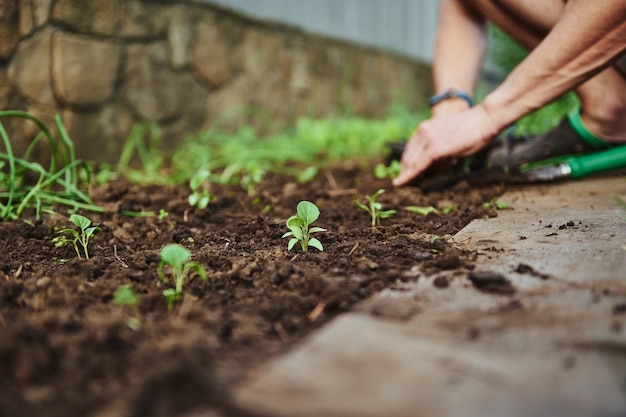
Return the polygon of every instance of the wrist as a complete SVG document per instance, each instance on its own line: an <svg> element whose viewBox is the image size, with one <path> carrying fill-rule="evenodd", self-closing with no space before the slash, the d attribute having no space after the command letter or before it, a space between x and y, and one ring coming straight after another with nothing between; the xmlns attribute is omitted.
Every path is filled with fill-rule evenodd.
<svg viewBox="0 0 626 417"><path fill-rule="evenodd" d="M439 104L449 100L461 100L467 103L468 107L472 107L474 104L473 99L470 94L464 91L456 89L450 89L438 94L432 96L429 100L429 106L432 108Z"/></svg>
<svg viewBox="0 0 626 417"><path fill-rule="evenodd" d="M468 103L464 100L459 98L452 98L440 102L431 108L431 113L432 117L439 117L462 112L467 110L471 108Z"/></svg>
<svg viewBox="0 0 626 417"><path fill-rule="evenodd" d="M496 129L500 131L513 123L524 114L517 109L516 102L512 99L496 91L486 96L481 104L486 114L493 124Z"/></svg>

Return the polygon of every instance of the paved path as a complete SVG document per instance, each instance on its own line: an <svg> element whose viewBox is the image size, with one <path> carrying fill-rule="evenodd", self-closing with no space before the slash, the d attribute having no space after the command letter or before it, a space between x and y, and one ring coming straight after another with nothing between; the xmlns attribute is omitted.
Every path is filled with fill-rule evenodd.
<svg viewBox="0 0 626 417"><path fill-rule="evenodd" d="M589 417L626 416L626 221L613 196L626 197L626 181L620 178L591 180L515 190L500 197L513 208L500 212L497 218L474 221L453 238L456 245L477 251L474 271L442 272L434 276L422 275L416 283L401 285L385 291L321 329L288 354L255 371L236 391L236 401L247 409L288 417L410 417L418 416L439 417ZM470 273L500 277L500 287L515 292L496 294L479 290L468 278ZM446 289L432 285L436 278L450 282Z"/></svg>

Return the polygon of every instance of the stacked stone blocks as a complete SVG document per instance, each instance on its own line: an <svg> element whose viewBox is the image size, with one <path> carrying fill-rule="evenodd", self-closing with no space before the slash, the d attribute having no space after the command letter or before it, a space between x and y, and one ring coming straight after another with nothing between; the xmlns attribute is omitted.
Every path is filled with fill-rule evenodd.
<svg viewBox="0 0 626 417"><path fill-rule="evenodd" d="M374 117L383 115L400 98L411 107L421 103L430 92L428 68L424 64L391 54L313 35L292 28L250 19L227 10L193 1L139 0L0 0L0 109L19 109L29 111L51 125L55 114L60 114L77 148L78 157L89 160L115 162L132 124L147 120L156 121L161 128L166 147L174 145L186 134L210 127L234 128L263 120L257 127L269 131L278 129L304 115L329 116L347 108L359 115ZM17 149L24 149L36 133L34 125L26 122L4 120Z"/></svg>

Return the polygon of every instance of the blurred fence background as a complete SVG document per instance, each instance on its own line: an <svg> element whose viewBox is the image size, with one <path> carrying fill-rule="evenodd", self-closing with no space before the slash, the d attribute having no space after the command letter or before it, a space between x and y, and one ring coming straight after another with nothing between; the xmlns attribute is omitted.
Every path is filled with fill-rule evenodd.
<svg viewBox="0 0 626 417"><path fill-rule="evenodd" d="M439 1L434 0L272 0L204 0L204 2L225 6L254 17L293 25L314 33L362 44L377 47L427 62L432 60Z"/></svg>

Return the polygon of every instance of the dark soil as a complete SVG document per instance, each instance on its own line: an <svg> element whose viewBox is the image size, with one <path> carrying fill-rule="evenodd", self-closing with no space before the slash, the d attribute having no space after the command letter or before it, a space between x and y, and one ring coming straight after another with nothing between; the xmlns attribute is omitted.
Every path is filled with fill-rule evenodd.
<svg viewBox="0 0 626 417"><path fill-rule="evenodd" d="M496 214L482 205L503 191L497 187L475 189L462 182L449 191L425 194L416 188L393 189L388 181L373 179L371 165L349 164L321 173L315 181L304 185L278 175L267 179L258 190L258 199L253 199L238 188L213 188L216 198L206 211L194 212L187 203L188 187L135 186L119 180L91 193L94 200L107 209L104 215L82 212L102 228L90 246L91 260L78 259L71 246L54 247L55 228L70 226L65 212L29 222L19 221L0 223L1 264L0 269L0 416L103 417L186 416L198 410L214 410L218 416L244 415L229 402L229 388L253 367L290 348L310 332L384 288L441 269L471 269L473 254L447 243L445 237L455 233L473 219ZM167 287L157 276L160 248L169 243L181 243L208 271L207 282L195 277L184 287L184 299L169 313L162 292ZM286 239L281 239L288 218L302 199L315 202L322 212L316 225L329 230L318 235L326 250L302 253L298 245L289 253ZM371 228L368 213L355 208L354 198L371 194L381 187L388 191L379 198L385 209L398 209L398 214L382 221L382 226ZM131 284L141 299L137 310L113 304L113 293L122 284ZM447 206L457 203L458 209L449 214L416 215L403 209L407 206ZM155 217L128 217L122 211L162 210L170 214L162 220ZM131 318L138 319L142 326L134 331L129 325ZM448 282L437 285L444 291Z"/></svg>

